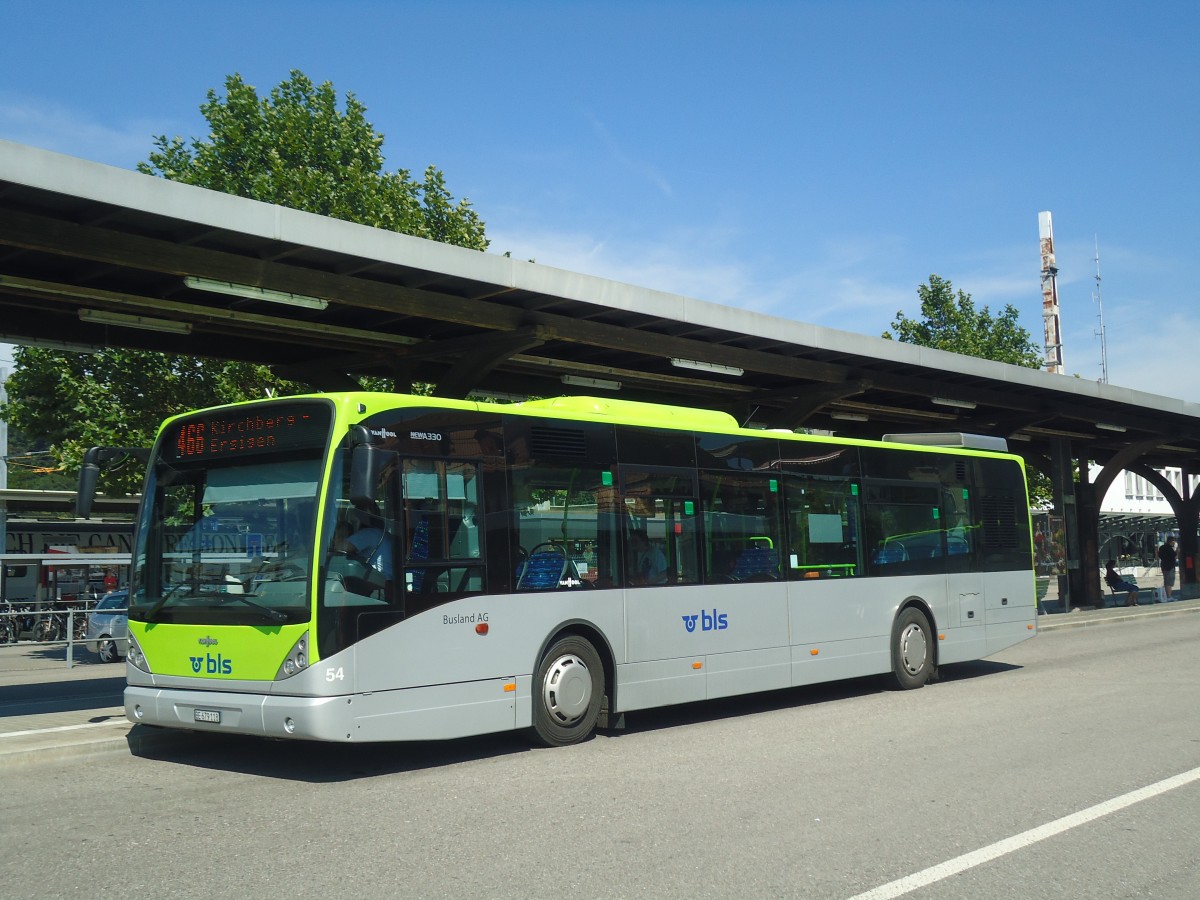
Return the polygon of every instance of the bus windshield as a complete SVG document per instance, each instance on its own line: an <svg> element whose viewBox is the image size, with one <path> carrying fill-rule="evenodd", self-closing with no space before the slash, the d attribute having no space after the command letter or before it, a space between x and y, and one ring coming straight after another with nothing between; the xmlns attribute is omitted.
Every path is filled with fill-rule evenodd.
<svg viewBox="0 0 1200 900"><path fill-rule="evenodd" d="M162 528L141 527L133 562L131 617L146 621L204 624L222 622L297 622L308 618L308 588L320 461L315 457L308 460L176 470L162 465L152 477L154 503L145 505L152 522L161 523Z"/></svg>
<svg viewBox="0 0 1200 900"><path fill-rule="evenodd" d="M282 460L242 462L235 458L215 460L208 464L173 465L159 459L150 472L134 556L131 580L130 617L142 621L205 624L264 624L306 621L310 617L309 584L322 453L313 449L298 458L295 451Z"/></svg>

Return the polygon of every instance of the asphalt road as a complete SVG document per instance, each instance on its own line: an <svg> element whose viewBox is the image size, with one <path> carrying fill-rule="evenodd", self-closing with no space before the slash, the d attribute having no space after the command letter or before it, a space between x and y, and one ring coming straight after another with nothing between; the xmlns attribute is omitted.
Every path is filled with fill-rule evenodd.
<svg viewBox="0 0 1200 900"><path fill-rule="evenodd" d="M519 734L439 744L369 746L311 745L199 736L190 744L139 757L119 752L0 771L0 891L6 897L140 896L227 897L803 897L1032 898L1198 897L1200 888L1200 614L1050 632L987 661L944 669L940 683L902 694L869 680L631 715L627 731L562 750L532 750Z"/></svg>

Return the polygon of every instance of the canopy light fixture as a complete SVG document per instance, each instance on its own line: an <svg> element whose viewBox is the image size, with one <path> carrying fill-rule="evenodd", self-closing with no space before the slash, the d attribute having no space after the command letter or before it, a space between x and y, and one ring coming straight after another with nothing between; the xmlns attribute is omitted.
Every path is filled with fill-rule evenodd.
<svg viewBox="0 0 1200 900"><path fill-rule="evenodd" d="M829 414L832 419L847 421L865 422L868 421L868 416L860 413L834 411Z"/></svg>
<svg viewBox="0 0 1200 900"><path fill-rule="evenodd" d="M325 310L330 302L320 298L263 288L257 286L226 282L193 276L185 276L184 282L187 287L198 290L255 300L260 300L298 307Z"/></svg>
<svg viewBox="0 0 1200 900"><path fill-rule="evenodd" d="M741 376L745 373L743 368L681 358L670 358L671 364L676 367L728 375Z"/></svg>
<svg viewBox="0 0 1200 900"><path fill-rule="evenodd" d="M191 323L165 319L83 308L78 311L80 320L89 324L106 325L183 335L191 333L193 327Z"/></svg>
<svg viewBox="0 0 1200 900"><path fill-rule="evenodd" d="M621 389L621 382L617 381L566 374L560 377L563 384L587 387L616 391Z"/></svg>
<svg viewBox="0 0 1200 900"><path fill-rule="evenodd" d="M5 333L0 333L0 342L32 347L87 354L99 353L104 347L97 345L83 344L43 338L36 338Z"/></svg>
<svg viewBox="0 0 1200 900"><path fill-rule="evenodd" d="M974 410L977 405L975 401L952 399L954 398L931 397L931 402L936 405L970 410Z"/></svg>
<svg viewBox="0 0 1200 900"><path fill-rule="evenodd" d="M1115 432L1122 433L1126 432L1126 427L1120 425L1100 422L1096 422L1094 426L1098 429Z"/></svg>

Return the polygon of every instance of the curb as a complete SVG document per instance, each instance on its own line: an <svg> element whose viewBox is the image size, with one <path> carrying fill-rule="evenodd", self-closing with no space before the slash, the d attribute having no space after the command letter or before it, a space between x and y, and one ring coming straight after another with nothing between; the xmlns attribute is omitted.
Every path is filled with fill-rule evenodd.
<svg viewBox="0 0 1200 900"><path fill-rule="evenodd" d="M121 751L133 756L150 754L185 743L195 735L192 731L160 729L142 725L131 725L128 721L120 720L99 725L87 733L77 732L64 742L61 737L67 729L47 729L34 734L0 735L0 772L20 766ZM6 738L20 742L19 746L5 747Z"/></svg>
<svg viewBox="0 0 1200 900"><path fill-rule="evenodd" d="M1043 624L1039 622L1037 629L1038 633L1061 629L1089 627L1128 622L1132 620L1193 613L1200 613L1200 606L1189 606L1181 608L1172 608L1157 610L1149 610L1097 617L1079 618L1072 618L1072 613L1058 615L1065 620Z"/></svg>

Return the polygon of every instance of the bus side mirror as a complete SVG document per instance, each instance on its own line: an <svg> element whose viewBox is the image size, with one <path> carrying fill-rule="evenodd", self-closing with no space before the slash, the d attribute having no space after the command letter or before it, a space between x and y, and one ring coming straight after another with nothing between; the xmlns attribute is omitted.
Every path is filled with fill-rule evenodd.
<svg viewBox="0 0 1200 900"><path fill-rule="evenodd" d="M76 516L85 519L89 518L95 496L101 464L111 464L115 461L124 461L130 459L146 462L149 458L150 450L143 448L127 448L93 447L85 452L77 485Z"/></svg>
<svg viewBox="0 0 1200 900"><path fill-rule="evenodd" d="M75 514L77 518L88 519L94 499L99 473L98 459L102 448L98 447L92 447L86 451L81 467L77 486L76 509Z"/></svg>
<svg viewBox="0 0 1200 900"><path fill-rule="evenodd" d="M397 453L371 444L359 444L352 449L349 497L352 505L366 507L375 501L376 489L380 482L385 469L397 459Z"/></svg>

